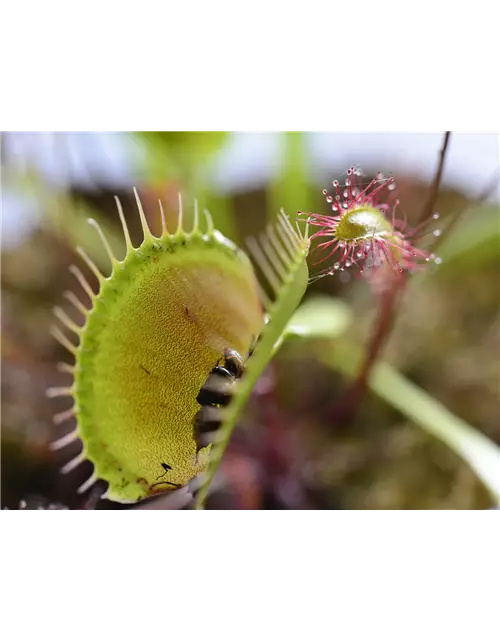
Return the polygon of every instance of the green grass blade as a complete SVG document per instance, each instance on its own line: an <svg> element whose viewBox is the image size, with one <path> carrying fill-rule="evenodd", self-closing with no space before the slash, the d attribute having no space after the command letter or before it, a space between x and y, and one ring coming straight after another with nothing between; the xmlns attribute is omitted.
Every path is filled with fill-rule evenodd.
<svg viewBox="0 0 500 640"><path fill-rule="evenodd" d="M487 488L496 504L500 504L500 448L483 434L452 413L439 402L423 390L408 380L388 363L380 362L374 366L368 383L371 390L388 403L426 431L443 442L465 461ZM323 342L315 351L319 359L326 365L351 377L355 375L361 351L354 345L345 343L333 345L326 349Z"/></svg>
<svg viewBox="0 0 500 640"><path fill-rule="evenodd" d="M370 381L370 387L376 394L427 431L444 442L468 464L489 490L496 504L500 504L500 448L480 432L450 412L439 402L407 379L387 363L380 362L375 368Z"/></svg>

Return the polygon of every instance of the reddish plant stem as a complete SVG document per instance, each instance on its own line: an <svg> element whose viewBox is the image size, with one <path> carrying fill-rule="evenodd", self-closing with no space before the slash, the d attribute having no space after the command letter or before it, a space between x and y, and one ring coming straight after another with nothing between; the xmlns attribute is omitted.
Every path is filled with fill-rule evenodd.
<svg viewBox="0 0 500 640"><path fill-rule="evenodd" d="M271 491L275 498L289 509L308 509L312 508L306 494L300 476L296 470L301 467L297 462L298 452L295 445L294 439L279 407L279 403L276 396L276 374L274 369L271 365L266 372L267 383L259 393L259 406L265 433L259 455L262 464L267 489Z"/></svg>
<svg viewBox="0 0 500 640"><path fill-rule="evenodd" d="M350 383L337 402L337 406L334 412L334 419L336 424L345 425L352 423L356 416L366 390L369 377L373 367L383 348L392 328L396 316L395 310L401 298L408 279L405 275L400 275L394 284L382 294L380 302L379 313L358 374L354 381Z"/></svg>
<svg viewBox="0 0 500 640"><path fill-rule="evenodd" d="M430 218L433 213L433 211L439 192L444 166L445 159L451 134L451 131L446 131L445 134L442 147L440 153L439 161L437 169L427 202L426 202L418 219L418 224Z"/></svg>
<svg viewBox="0 0 500 640"><path fill-rule="evenodd" d="M357 383L360 387L363 394L366 389L368 378L377 359L384 346L393 326L395 319L395 311L397 306L403 295L408 279L407 274L402 274L388 290L381 296L379 316L370 340L368 344L362 366L357 379Z"/></svg>

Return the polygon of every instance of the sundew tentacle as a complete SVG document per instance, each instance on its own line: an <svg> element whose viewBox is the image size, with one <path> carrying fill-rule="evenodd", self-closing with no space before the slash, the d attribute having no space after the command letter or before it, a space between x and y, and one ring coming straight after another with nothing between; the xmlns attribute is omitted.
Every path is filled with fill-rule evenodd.
<svg viewBox="0 0 500 640"><path fill-rule="evenodd" d="M399 202L396 196L396 185L393 177L384 177L380 172L367 185L363 185L363 172L352 165L346 172L347 176L342 184L337 180L333 181L334 193L330 194L327 189L322 190L327 202L331 207L333 215L299 212L299 216L306 216L309 226L319 228L310 238L323 240L311 250L312 265L317 265L334 259L334 264L312 277L316 279L356 265L362 274L373 274L376 269L387 267L386 272L400 275L405 271L414 272L436 257L414 244L428 232L425 230L431 220L438 220L439 214L435 213L430 220L425 221L415 228L409 228L407 221L398 218L396 212ZM435 237L441 232L437 229L432 232Z"/></svg>

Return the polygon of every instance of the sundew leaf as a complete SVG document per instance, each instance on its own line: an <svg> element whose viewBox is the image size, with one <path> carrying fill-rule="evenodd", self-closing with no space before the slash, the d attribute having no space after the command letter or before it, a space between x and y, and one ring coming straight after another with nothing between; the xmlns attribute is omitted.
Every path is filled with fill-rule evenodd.
<svg viewBox="0 0 500 640"><path fill-rule="evenodd" d="M262 295L267 315L267 321L253 352L247 363L245 372L241 380L237 383L233 398L228 407L222 410L222 422L217 435L217 441L212 448L210 461L207 470L202 479L195 501L195 508L202 509L212 480L219 466L235 426L256 383L270 361L275 351L275 346L283 339L284 333L306 290L309 276L306 258L308 253L309 244L307 236L307 226L304 237L296 231L282 210L276 226L268 226L267 233L262 235L259 244L254 240L249 243L249 248L265 279L268 288L272 293L273 300L262 290Z"/></svg>

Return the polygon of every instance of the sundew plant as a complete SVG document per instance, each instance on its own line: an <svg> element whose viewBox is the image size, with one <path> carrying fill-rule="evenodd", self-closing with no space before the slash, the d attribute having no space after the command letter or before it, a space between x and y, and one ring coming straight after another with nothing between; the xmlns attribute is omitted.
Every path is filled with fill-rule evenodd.
<svg viewBox="0 0 500 640"><path fill-rule="evenodd" d="M204 508L224 485L231 489L231 475L224 480L224 461L235 428L245 420L254 396L265 407L269 379L276 375L274 360L283 345L309 344L310 357L348 380L338 397L330 419L341 426L355 422L370 390L447 446L467 464L488 491L494 505L500 501L500 457L498 447L482 433L453 414L380 359L410 279L441 269L440 244L461 212L452 213L443 224L436 206L449 139L446 133L432 186L416 224L407 221L397 187L398 175L367 176L354 159L343 175L332 176L332 188L323 190L329 212L305 211L299 188L291 209L282 209L257 236L249 236L243 248L217 229L217 208L199 210L198 201L187 207L180 195L176 213L167 214L161 198L155 203L134 190L136 214L142 237L134 243L122 202L116 197L117 212L123 240L111 239L98 221L89 219L109 264L96 260L88 246L76 248L90 276L77 265L69 267L79 291L74 287L64 293L65 303L56 305L53 335L68 355L58 366L67 383L48 388L47 397L72 404L53 416L58 432L50 446L68 478L82 465L92 463L86 476L75 489L85 508L95 508L104 500L137 508ZM363 341L349 336L355 319L337 298L308 294L318 280L337 279L346 272L369 291L375 313L369 337ZM263 459L277 482L301 476L300 460L283 445L275 425L265 437L274 443ZM303 508L303 503L291 501L288 508ZM61 507L48 501L45 508ZM273 417L280 412L273 404Z"/></svg>

